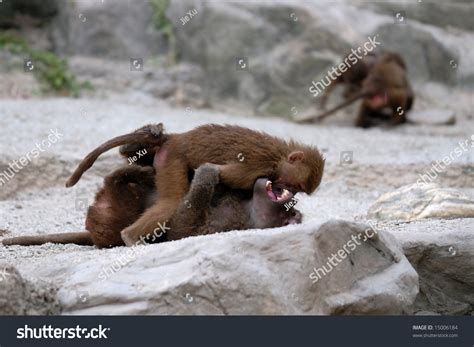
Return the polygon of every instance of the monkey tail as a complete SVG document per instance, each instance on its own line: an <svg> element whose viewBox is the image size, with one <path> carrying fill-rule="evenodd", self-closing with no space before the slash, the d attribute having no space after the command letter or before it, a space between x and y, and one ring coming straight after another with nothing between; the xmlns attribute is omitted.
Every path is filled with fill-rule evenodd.
<svg viewBox="0 0 474 347"><path fill-rule="evenodd" d="M139 131L115 137L107 141L95 149L86 156L66 182L66 187L74 186L79 180L85 171L87 171L101 154L115 147L132 143L145 143L151 145L160 145L164 142L164 138L162 130L163 128L161 123L155 126L158 129L153 132L147 131Z"/></svg>
<svg viewBox="0 0 474 347"><path fill-rule="evenodd" d="M321 114L317 115L310 116L305 118L299 119L296 120L297 123L310 123L316 121L320 121L339 110L351 104L358 99L361 98L365 97L369 95L369 93L365 91L356 94L340 104L325 112Z"/></svg>
<svg viewBox="0 0 474 347"><path fill-rule="evenodd" d="M42 235L30 236L23 236L10 238L2 240L2 245L21 245L25 246L34 245L41 245L47 243L69 244L69 243L81 245L93 245L93 242L89 232L85 231L86 232L79 232L63 233Z"/></svg>

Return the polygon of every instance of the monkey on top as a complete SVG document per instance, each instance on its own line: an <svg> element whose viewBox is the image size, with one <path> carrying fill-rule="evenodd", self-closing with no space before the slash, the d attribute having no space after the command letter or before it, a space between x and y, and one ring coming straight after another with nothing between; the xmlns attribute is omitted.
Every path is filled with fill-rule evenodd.
<svg viewBox="0 0 474 347"><path fill-rule="evenodd" d="M105 186L97 193L95 203L89 209L86 224L87 232L17 238L4 240L4 244L38 244L46 242L71 242L83 244L94 244L100 247L123 245L133 246L153 235L157 225L165 226L167 222L171 226L166 234L167 241L188 236L237 229L276 227L301 222L301 213L294 208L288 209L286 205L297 192L311 193L320 185L324 167L324 159L316 148L300 144L293 141L287 142L264 133L237 126L203 125L185 133L177 134L163 134L162 124L145 126L130 134L119 136L108 141L87 155L67 182L66 186L73 186L101 154L111 148L121 145L120 153L126 157L134 154L137 148L144 148L146 154L132 165L118 170L105 178ZM197 169L190 187L190 176ZM242 161L237 153L245 153Z"/></svg>

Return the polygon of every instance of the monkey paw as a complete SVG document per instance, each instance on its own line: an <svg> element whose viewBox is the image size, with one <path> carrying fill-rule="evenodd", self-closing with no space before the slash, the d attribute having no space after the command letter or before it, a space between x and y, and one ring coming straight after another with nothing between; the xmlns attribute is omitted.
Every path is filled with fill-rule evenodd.
<svg viewBox="0 0 474 347"><path fill-rule="evenodd" d="M206 163L197 168L195 174L193 181L215 185L219 184L219 179L220 169L219 165L212 164L210 163Z"/></svg>
<svg viewBox="0 0 474 347"><path fill-rule="evenodd" d="M135 238L130 230L126 228L127 229L122 230L121 233L121 237L126 246L131 247L137 245L137 241L140 241Z"/></svg>

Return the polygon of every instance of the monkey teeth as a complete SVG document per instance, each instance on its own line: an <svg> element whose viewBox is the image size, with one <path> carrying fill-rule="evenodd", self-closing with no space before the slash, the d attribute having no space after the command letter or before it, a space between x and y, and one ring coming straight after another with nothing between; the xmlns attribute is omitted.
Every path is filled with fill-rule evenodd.
<svg viewBox="0 0 474 347"><path fill-rule="evenodd" d="M278 197L277 196L277 200L287 200L289 199L291 194L290 193L287 189L283 189L283 190L282 194Z"/></svg>
<svg viewBox="0 0 474 347"><path fill-rule="evenodd" d="M280 201L281 200L288 200L291 198L291 194L289 191L289 190L282 188L282 189L281 193L275 193L273 190L273 186L271 181L269 179L266 183L266 189L267 193L272 200Z"/></svg>
<svg viewBox="0 0 474 347"><path fill-rule="evenodd" d="M268 179L265 186L266 188L267 194L271 200L276 200L278 199L275 193L273 192L272 187L272 182L269 180Z"/></svg>
<svg viewBox="0 0 474 347"><path fill-rule="evenodd" d="M272 183L269 179L266 183L266 190L268 191L272 190Z"/></svg>

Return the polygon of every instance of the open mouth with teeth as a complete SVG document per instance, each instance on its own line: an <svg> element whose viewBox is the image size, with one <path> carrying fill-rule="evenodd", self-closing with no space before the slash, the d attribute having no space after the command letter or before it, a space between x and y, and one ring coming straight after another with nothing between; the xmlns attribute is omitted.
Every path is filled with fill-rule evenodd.
<svg viewBox="0 0 474 347"><path fill-rule="evenodd" d="M283 187L279 185L275 184L275 185L269 180L267 180L265 185L267 194L268 196L271 200L280 202L281 201L285 201L291 199L293 195L290 191Z"/></svg>

